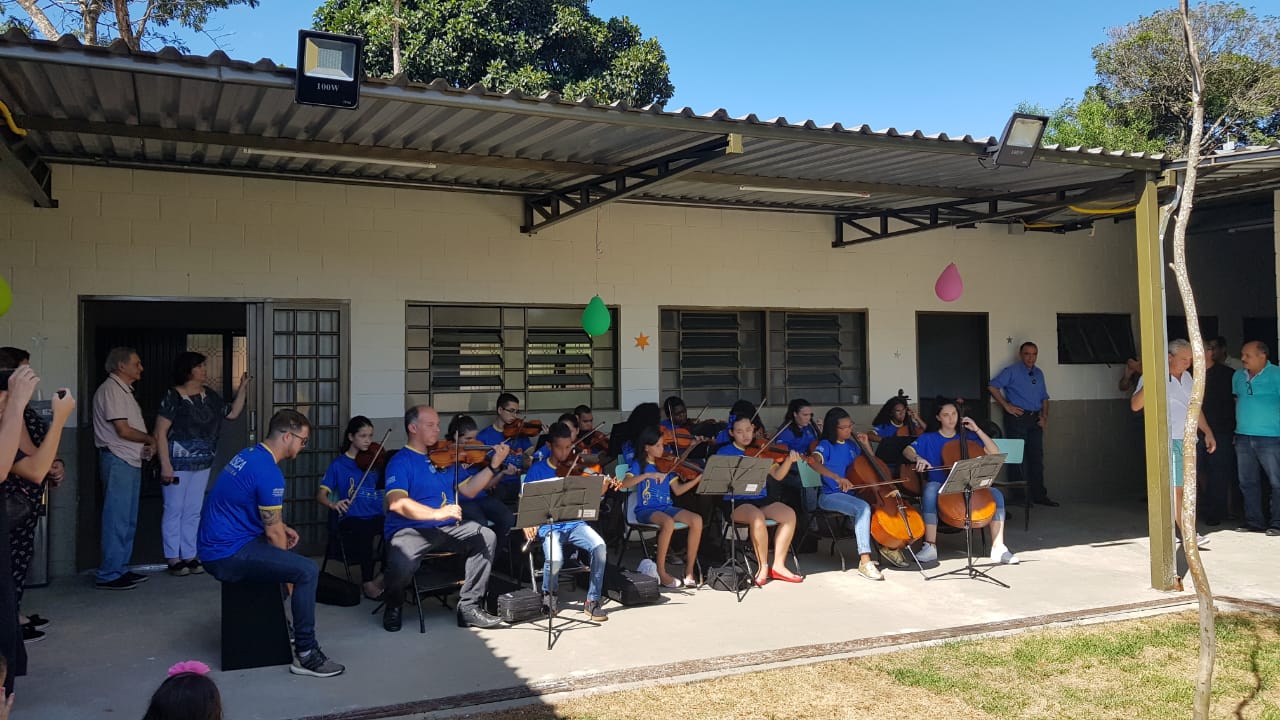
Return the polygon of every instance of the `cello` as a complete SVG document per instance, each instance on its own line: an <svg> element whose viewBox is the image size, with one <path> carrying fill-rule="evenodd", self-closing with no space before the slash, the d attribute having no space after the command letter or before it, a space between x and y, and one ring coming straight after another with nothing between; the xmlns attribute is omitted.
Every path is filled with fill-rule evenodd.
<svg viewBox="0 0 1280 720"><path fill-rule="evenodd" d="M910 407L909 402L910 398L904 394L904 390L900 388L897 396L902 402L905 412L903 425L897 429L895 436L908 436L913 438L918 435L916 423L917 419ZM914 467L909 463L904 463L899 466L899 477L902 482L902 487L914 495L919 496L922 492L922 486L919 476Z"/></svg>
<svg viewBox="0 0 1280 720"><path fill-rule="evenodd" d="M985 455L985 450L981 444L967 437L969 431L963 426L966 416L963 399L958 398L955 402L959 415L956 428L956 437L942 445L942 460L945 466L950 466L959 461ZM989 489L983 488L971 492L969 528L977 530L988 525L994 517L996 507L994 497ZM962 493L952 493L938 496L938 514L941 521L950 526L961 529L966 528L965 504Z"/></svg>
<svg viewBox="0 0 1280 720"><path fill-rule="evenodd" d="M902 482L893 479L887 465L874 455L864 436L859 435L854 437L862 452L850 465L845 476L856 488L860 497L871 505L872 511L870 527L872 536L881 547L891 550L900 550L924 536L924 521L920 513L904 501L900 491L892 486Z"/></svg>

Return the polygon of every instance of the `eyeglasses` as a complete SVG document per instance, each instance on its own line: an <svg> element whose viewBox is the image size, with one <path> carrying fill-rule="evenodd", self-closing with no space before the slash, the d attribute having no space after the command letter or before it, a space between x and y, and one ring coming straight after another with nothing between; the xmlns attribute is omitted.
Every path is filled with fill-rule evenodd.
<svg viewBox="0 0 1280 720"><path fill-rule="evenodd" d="M1036 385L1037 381L1034 371L1028 371L1028 375L1031 381L1031 384Z"/></svg>
<svg viewBox="0 0 1280 720"><path fill-rule="evenodd" d="M293 432L290 430L288 434L292 435L298 439L303 447L306 447L309 442L309 436L303 436Z"/></svg>
<svg viewBox="0 0 1280 720"><path fill-rule="evenodd" d="M518 416L523 414L521 409L517 408L513 409L509 408L498 408L502 412Z"/></svg>
<svg viewBox="0 0 1280 720"><path fill-rule="evenodd" d="M1246 384L1247 394L1250 396L1254 395L1252 385L1250 380L1246 380Z"/></svg>

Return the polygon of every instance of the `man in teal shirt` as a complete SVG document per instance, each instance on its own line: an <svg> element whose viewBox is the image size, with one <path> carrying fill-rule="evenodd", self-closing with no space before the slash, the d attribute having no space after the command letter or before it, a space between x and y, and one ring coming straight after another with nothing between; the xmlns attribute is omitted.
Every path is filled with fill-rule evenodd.
<svg viewBox="0 0 1280 720"><path fill-rule="evenodd" d="M1239 482L1244 504L1245 522L1238 530L1244 532L1265 532L1272 536L1280 536L1280 372L1269 361L1269 350L1263 342L1253 341L1243 345L1241 357L1244 367L1236 372L1232 379L1232 391L1236 398L1236 424L1235 445L1238 464ZM1261 482L1264 473L1271 488L1269 523L1262 507Z"/></svg>

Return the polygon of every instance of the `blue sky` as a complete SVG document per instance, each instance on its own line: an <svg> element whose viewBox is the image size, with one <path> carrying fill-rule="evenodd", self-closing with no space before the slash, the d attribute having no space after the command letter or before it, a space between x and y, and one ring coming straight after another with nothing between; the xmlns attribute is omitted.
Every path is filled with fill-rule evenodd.
<svg viewBox="0 0 1280 720"><path fill-rule="evenodd" d="M688 106L701 113L723 107L735 116L753 112L765 119L783 115L789 120L854 125L978 136L999 135L1012 109L1024 99L1054 108L1066 97L1077 97L1094 79L1091 49L1105 39L1106 29L1177 4L1172 0L983 0L951 3L940 0L771 0L593 0L592 9L599 16L629 15L646 36L658 36L667 54L676 91L667 109ZM292 67L296 53L296 29L310 26L314 0L263 0L257 9L234 8L216 15L212 24L231 34L221 40L231 57L253 61L265 56ZM1280 13L1280 0L1251 3L1262 15ZM193 52L205 54L214 48L206 38L193 38L189 44Z"/></svg>

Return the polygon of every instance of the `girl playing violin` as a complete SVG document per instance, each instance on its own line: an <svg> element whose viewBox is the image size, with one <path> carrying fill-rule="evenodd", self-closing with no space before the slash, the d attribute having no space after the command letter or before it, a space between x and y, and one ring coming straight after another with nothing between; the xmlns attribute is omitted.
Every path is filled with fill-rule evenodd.
<svg viewBox="0 0 1280 720"><path fill-rule="evenodd" d="M366 416L351 417L346 429L340 455L331 462L320 485L316 501L337 514L337 531L348 560L360 564L364 594L372 599L379 599L383 591L381 575L374 575L374 540L383 534L384 513L381 471L377 466L370 467L367 474L356 462L357 454L368 450L374 441L374 426Z"/></svg>
<svg viewBox="0 0 1280 720"><path fill-rule="evenodd" d="M795 531L796 519L794 511L787 505L769 500L766 491L766 484L762 483L757 492L751 495L741 494L732 496L732 511L729 495L724 500L725 517L731 517L733 522L745 524L749 527L749 534L758 563L758 569L754 581L757 586L762 586L773 579L796 583L803 582L803 577L792 573L786 566L787 551ZM731 442L721 447L716 454L743 456L748 454L745 448L750 445L756 432L752 416L745 415L736 418L730 427ZM786 459L772 466L770 474L775 480L783 478L800 456L792 450ZM769 518L777 523L775 538L773 565L769 563L768 531L766 522Z"/></svg>
<svg viewBox="0 0 1280 720"><path fill-rule="evenodd" d="M860 558L858 573L869 580L884 580L883 576L877 565L871 559L871 506L856 495L853 483L847 477L848 468L861 453L859 445L852 442L854 422L845 409L834 407L827 412L824 423L824 436L813 451L811 465L822 477L822 486L817 506L826 511L844 514L851 519ZM859 433L859 441L866 441L866 434Z"/></svg>
<svg viewBox="0 0 1280 720"><path fill-rule="evenodd" d="M869 434L870 439L878 443L888 437L896 436L903 427L909 423L914 431L907 434L919 434L925 431L925 424L911 408L905 399L900 396L895 396L887 401L872 421L873 431Z"/></svg>
<svg viewBox="0 0 1280 720"><path fill-rule="evenodd" d="M469 499L459 498L464 521L475 521L483 527L492 521L492 529L498 539L498 548L505 548L508 535L514 524L514 515L508 507L490 492L500 481L501 473L493 473L483 489ZM471 416L460 414L452 419L446 431L446 438L459 446L478 445L478 431L477 424ZM456 484L466 483L485 468L485 464L475 465L456 464L453 468L457 474Z"/></svg>
<svg viewBox="0 0 1280 720"><path fill-rule="evenodd" d="M695 566L703 525L701 516L689 510L676 507L673 503L672 495L682 495L701 481L701 474L689 480L683 480L675 473L661 473L654 463L665 454L660 431L655 426L642 430L636 440L639 451L636 458L630 465L621 487L640 487L635 508L636 522L659 526L656 563L661 584L666 588L696 587ZM666 560L676 521L685 523L688 527L687 573L683 581L667 573Z"/></svg>
<svg viewBox="0 0 1280 720"><path fill-rule="evenodd" d="M903 455L927 479L922 498L922 513L925 523L925 543L915 557L922 563L937 561L936 540L938 517L938 492L946 478L945 469L926 473L930 468L943 468L942 454L944 445L958 436L959 411L956 403L943 401L939 406L937 417L940 426L937 431L924 433L903 451ZM1018 564L1018 559L1004 543L1005 505L1003 494L995 487L990 488L996 507L990 526L992 533L991 561L1004 564ZM972 418L966 417L963 422L965 430L961 442L969 440L980 443L986 455L999 454L999 449L991 438L983 432Z"/></svg>

